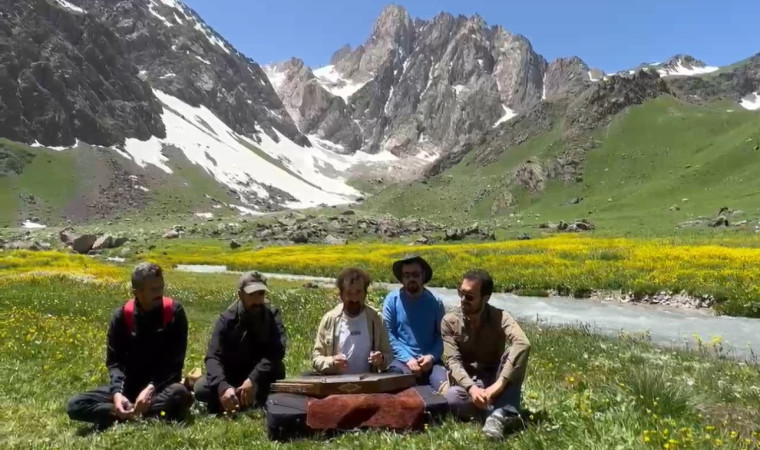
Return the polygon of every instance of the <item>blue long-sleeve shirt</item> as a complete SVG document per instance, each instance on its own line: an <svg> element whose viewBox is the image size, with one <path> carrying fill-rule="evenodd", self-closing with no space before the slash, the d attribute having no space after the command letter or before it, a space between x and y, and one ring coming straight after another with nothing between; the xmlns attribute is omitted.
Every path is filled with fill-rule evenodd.
<svg viewBox="0 0 760 450"><path fill-rule="evenodd" d="M403 363L411 359L430 354L436 362L441 360L443 349L440 325L445 313L444 303L426 288L421 298L413 299L402 289L398 289L389 293L384 300L383 309L383 320L388 332L395 359Z"/></svg>

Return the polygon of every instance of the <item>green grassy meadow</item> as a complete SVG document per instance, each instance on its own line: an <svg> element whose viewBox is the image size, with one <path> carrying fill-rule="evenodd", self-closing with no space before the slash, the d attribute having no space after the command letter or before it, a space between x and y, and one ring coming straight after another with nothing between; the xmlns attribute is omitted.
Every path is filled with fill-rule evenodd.
<svg viewBox="0 0 760 450"><path fill-rule="evenodd" d="M582 182L548 181L543 192L532 193L521 187L505 187L513 171L529 158L543 160L558 154L565 148L560 129L532 139L519 146L506 149L495 162L482 167L474 163L472 153L457 165L424 183L413 183L388 187L367 201L367 210L388 212L402 216L428 217L458 223L505 218L512 212L519 216L505 221L512 231L537 231L539 223L586 218L597 224L597 233L609 236L669 236L685 233L714 234L715 230L676 230L676 224L703 216L713 218L723 206L745 213L732 220L749 219L751 227L732 229L728 232L753 231L759 217L760 179L754 175L760 165L760 114L736 108L728 111L724 105L700 106L686 104L672 97L662 97L631 108L616 117L611 125L594 136L601 144L586 155ZM512 210L492 214L491 206L506 189L516 199ZM581 197L581 203L571 205L570 200Z"/></svg>
<svg viewBox="0 0 760 450"><path fill-rule="evenodd" d="M697 352L657 349L643 336L598 337L589 328L549 328L533 323L522 324L533 345L523 402L533 415L526 429L509 436L502 447L517 449L553 449L728 448L735 449L758 448L760 424L760 371L757 366L723 359L719 340L707 343ZM196 406L187 424L169 424L152 421L119 425L102 433L92 433L88 426L72 423L65 414L65 402L74 394L108 382L104 364L106 327L111 312L129 296L126 272L123 282L85 280L71 276L29 276L7 275L0 278L0 365L5 376L0 377L0 446L5 449L54 448L207 448L278 448L267 440L264 414L260 411L229 418L208 417ZM218 313L234 300L235 276L186 274L169 271L166 276L168 294L184 304L191 327L185 371L201 366L210 332ZM321 315L335 304L335 293L330 289L305 289L298 284L273 281L271 301L282 308L290 343L285 361L289 375L307 369L312 341ZM401 434L374 431L351 432L330 440L332 448L467 448L492 446L481 437L479 425L448 420L421 433ZM319 439L298 441L291 446L302 449L323 443ZM384 292L372 290L369 301L377 306Z"/></svg>

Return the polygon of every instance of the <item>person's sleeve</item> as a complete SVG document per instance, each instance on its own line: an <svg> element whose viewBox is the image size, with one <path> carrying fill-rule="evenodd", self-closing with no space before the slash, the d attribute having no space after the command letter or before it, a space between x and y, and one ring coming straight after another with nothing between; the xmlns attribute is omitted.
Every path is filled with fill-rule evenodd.
<svg viewBox="0 0 760 450"><path fill-rule="evenodd" d="M264 355L254 368L249 375L249 379L253 382L258 383L263 379L274 380L273 374L277 369L279 363L284 359L287 345L287 336L286 331L279 308L273 308L272 315L274 326L269 328L269 336L264 351Z"/></svg>
<svg viewBox="0 0 760 450"><path fill-rule="evenodd" d="M205 358L207 382L208 386L216 386L217 390L220 395L228 389L233 387L228 383L223 364L224 344L224 338L226 334L227 322L223 314L217 321L210 340Z"/></svg>
<svg viewBox="0 0 760 450"><path fill-rule="evenodd" d="M327 330L329 318L329 314L325 314L321 320L319 326L315 339L314 346L312 352L312 366L314 371L323 374L335 374L337 372L334 366L334 356L330 355L328 350L330 345L327 341Z"/></svg>
<svg viewBox="0 0 760 450"><path fill-rule="evenodd" d="M188 335L188 324L186 315L183 307L177 303L175 309L173 322L168 326L165 332L169 333L167 351L164 359L152 378L152 382L155 387L157 392L160 392L172 383L178 383L182 378L182 372L186 355Z"/></svg>
<svg viewBox="0 0 760 450"><path fill-rule="evenodd" d="M123 393L124 383L126 379L125 372L125 338L126 328L122 316L121 308L115 311L109 324L107 335L107 341L106 364L110 379L110 390L112 394Z"/></svg>
<svg viewBox="0 0 760 450"><path fill-rule="evenodd" d="M382 313L383 323L387 333L390 345L392 349L392 357L405 364L408 361L413 358L407 348L399 339L397 335L398 331L398 326L396 304L396 293L390 292L384 301Z"/></svg>
<svg viewBox="0 0 760 450"><path fill-rule="evenodd" d="M431 350L431 354L434 358L434 362L441 361L443 354L443 342L441 332L441 324L443 320L445 313L445 308L442 301L436 297L436 304L437 306L435 318L436 319L435 323L434 340L433 346Z"/></svg>
<svg viewBox="0 0 760 450"><path fill-rule="evenodd" d="M512 344L508 351L505 347L505 352L509 351L507 358L503 365L499 376L508 383L524 377L527 366L531 345L526 335L517 322L508 313L504 312L502 319L502 328L509 344Z"/></svg>
<svg viewBox="0 0 760 450"><path fill-rule="evenodd" d="M387 370L390 366L393 360L394 356L393 350L392 350L388 332L386 328L383 324L381 319L378 317L377 319L379 331L380 332L379 339L379 350L383 356L383 364L381 368L381 372Z"/></svg>
<svg viewBox="0 0 760 450"><path fill-rule="evenodd" d="M454 328L454 326L445 316L441 323L441 327L443 344L443 361L451 373L451 375L457 384L467 390L476 383L471 378L467 373L463 366L461 354L456 340L457 336L457 332Z"/></svg>

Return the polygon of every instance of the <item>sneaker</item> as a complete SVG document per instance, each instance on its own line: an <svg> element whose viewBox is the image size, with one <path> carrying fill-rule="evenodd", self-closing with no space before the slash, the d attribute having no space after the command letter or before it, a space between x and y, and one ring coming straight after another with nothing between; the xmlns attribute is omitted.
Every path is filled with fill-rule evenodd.
<svg viewBox="0 0 760 450"><path fill-rule="evenodd" d="M487 438L496 440L503 438L506 419L504 414L501 410L496 410L487 418L482 429L482 431Z"/></svg>
<svg viewBox="0 0 760 450"><path fill-rule="evenodd" d="M506 429L512 430L514 427L518 426L521 420L519 416L507 413L502 409L498 409L491 413L486 420L482 430L486 437L490 439L495 439L497 440L503 438Z"/></svg>

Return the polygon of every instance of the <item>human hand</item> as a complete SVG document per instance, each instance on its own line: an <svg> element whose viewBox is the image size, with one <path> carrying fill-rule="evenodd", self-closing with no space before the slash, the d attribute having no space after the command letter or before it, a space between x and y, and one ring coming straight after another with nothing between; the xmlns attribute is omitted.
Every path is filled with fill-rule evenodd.
<svg viewBox="0 0 760 450"><path fill-rule="evenodd" d="M370 353L368 360L370 364L377 367L381 365L383 363L384 359L383 354L378 351L374 351Z"/></svg>
<svg viewBox="0 0 760 450"><path fill-rule="evenodd" d="M406 364L408 368L412 371L412 373L416 375L420 374L421 370L421 368L418 359L412 358L408 360Z"/></svg>
<svg viewBox="0 0 760 450"><path fill-rule="evenodd" d="M120 393L116 393L113 398L113 402L115 407L115 414L118 419L123 420L127 420L132 418L134 411L134 407L128 399L124 395Z"/></svg>
<svg viewBox="0 0 760 450"><path fill-rule="evenodd" d="M486 390L486 394L488 398L489 403L493 402L503 391L506 385L505 381L501 378L495 382L490 386Z"/></svg>
<svg viewBox="0 0 760 450"><path fill-rule="evenodd" d="M334 356L333 363L334 367L336 367L341 371L342 371L347 368L347 360L346 356L342 354L337 354L339 355Z"/></svg>
<svg viewBox="0 0 760 450"><path fill-rule="evenodd" d="M220 397L220 402L222 407L225 412L234 412L238 407L238 399L235 390L232 388L228 388Z"/></svg>
<svg viewBox="0 0 760 450"><path fill-rule="evenodd" d="M146 388L141 391L136 400L134 407L134 416L139 417L145 414L148 410L152 404L155 391L155 387L150 383Z"/></svg>
<svg viewBox="0 0 760 450"><path fill-rule="evenodd" d="M488 395L486 390L478 387L479 386L472 386L468 392L475 406L480 409L486 409L489 403Z"/></svg>
<svg viewBox="0 0 760 450"><path fill-rule="evenodd" d="M244 407L250 406L253 404L257 390L257 385L249 379L247 378L243 383L236 391L238 395L240 405Z"/></svg>
<svg viewBox="0 0 760 450"><path fill-rule="evenodd" d="M417 359L420 368L422 372L427 372L431 370L433 366L434 360L434 358L430 355L424 355Z"/></svg>

